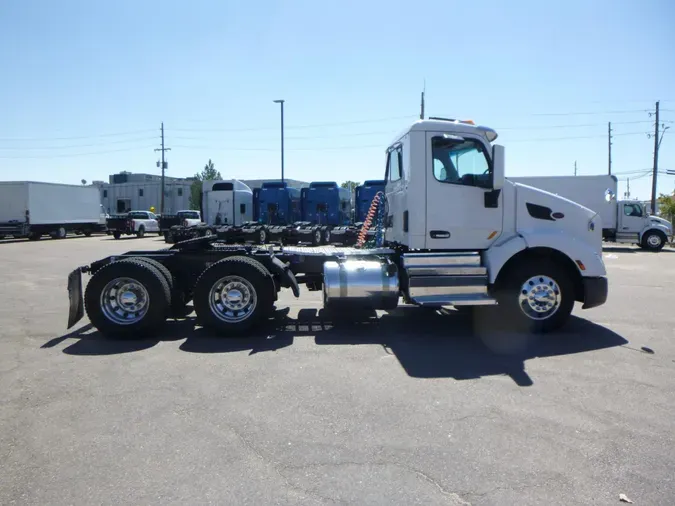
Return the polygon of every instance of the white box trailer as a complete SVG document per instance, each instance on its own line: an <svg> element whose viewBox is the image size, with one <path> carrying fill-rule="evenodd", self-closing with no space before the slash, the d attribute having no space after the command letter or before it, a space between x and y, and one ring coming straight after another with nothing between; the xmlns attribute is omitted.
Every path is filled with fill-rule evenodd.
<svg viewBox="0 0 675 506"><path fill-rule="evenodd" d="M43 235L48 234L55 238L63 238L70 232L89 236L93 233L105 231L106 216L100 201L99 191L97 187L40 182L22 181L0 181L0 239L10 235L16 238L25 237L36 241Z"/></svg>
<svg viewBox="0 0 675 506"><path fill-rule="evenodd" d="M556 176L510 177L508 179L515 182L537 188L573 201L599 214L602 221L603 239L610 242L636 244L643 248L656 251L661 250L673 233L672 224L663 218L648 215L642 202L631 200L616 200L618 183L615 175L594 175L592 176Z"/></svg>

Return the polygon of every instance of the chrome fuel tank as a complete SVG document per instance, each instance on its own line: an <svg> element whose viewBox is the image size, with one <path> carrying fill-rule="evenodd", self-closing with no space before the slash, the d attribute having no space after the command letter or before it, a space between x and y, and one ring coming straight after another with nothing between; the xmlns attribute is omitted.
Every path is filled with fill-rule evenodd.
<svg viewBox="0 0 675 506"><path fill-rule="evenodd" d="M343 306L348 306L369 309L391 309L397 307L399 295L399 283L397 266L384 260L376 259L363 260L354 259L342 261L327 261L323 267L323 284L324 306L328 307Z"/></svg>

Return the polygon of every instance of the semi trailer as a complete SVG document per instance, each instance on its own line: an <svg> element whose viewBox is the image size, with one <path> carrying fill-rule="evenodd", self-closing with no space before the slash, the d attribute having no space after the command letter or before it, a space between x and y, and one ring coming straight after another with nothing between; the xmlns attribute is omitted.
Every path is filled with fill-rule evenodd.
<svg viewBox="0 0 675 506"><path fill-rule="evenodd" d="M107 257L73 270L68 277L69 329L86 314L94 327L105 335L137 336L157 332L168 318L185 317L186 303L192 299L198 323L224 335L246 335L256 325L272 317L279 291L287 287L298 297L301 283L309 290L322 290L324 307L339 310L338 318L348 319L353 308L390 310L403 302L430 308L495 305L501 316L498 322L533 332L548 332L565 325L577 300L587 309L606 303L608 284L602 254L602 232L598 213L567 199L504 178L504 147L495 143L497 131L470 122L446 119L428 119L415 121L386 148L385 191L379 205L381 239L370 247L229 245L214 236L191 239L158 251L133 251ZM81 285L83 272L91 276L84 292Z"/></svg>
<svg viewBox="0 0 675 506"><path fill-rule="evenodd" d="M538 188L574 201L598 213L602 221L603 239L609 242L635 244L646 250L659 251L664 247L673 233L673 226L669 221L657 216L650 216L640 202L633 200L616 200L618 183L615 175L590 175L588 176L549 176L508 178L513 181Z"/></svg>
<svg viewBox="0 0 675 506"><path fill-rule="evenodd" d="M0 181L0 239L10 236L17 238L27 238L31 240L39 240L44 234L56 239L65 238L69 232L89 236L94 233L106 232L106 214L101 204L97 187L28 181Z"/></svg>

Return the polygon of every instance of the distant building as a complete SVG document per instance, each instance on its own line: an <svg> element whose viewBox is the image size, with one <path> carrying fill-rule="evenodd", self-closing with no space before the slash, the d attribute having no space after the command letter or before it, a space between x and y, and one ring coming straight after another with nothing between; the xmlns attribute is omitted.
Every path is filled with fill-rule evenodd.
<svg viewBox="0 0 675 506"><path fill-rule="evenodd" d="M111 214L122 214L132 210L148 210L153 206L156 213L160 213L161 205L161 176L153 174L148 174L125 172L109 175L109 182L95 181L91 184L98 187L101 195L101 203L107 212ZM180 210L189 209L190 188L195 178L185 178L165 177L165 214L171 214Z"/></svg>

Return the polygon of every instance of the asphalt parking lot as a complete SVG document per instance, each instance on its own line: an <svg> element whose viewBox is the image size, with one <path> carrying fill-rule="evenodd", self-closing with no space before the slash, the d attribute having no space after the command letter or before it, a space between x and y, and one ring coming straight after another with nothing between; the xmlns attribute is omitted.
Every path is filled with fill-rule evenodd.
<svg viewBox="0 0 675 506"><path fill-rule="evenodd" d="M195 327L191 319L169 323L160 340L113 341L102 338L84 320L68 333L66 277L70 270L107 255L137 249L159 249L166 245L157 237L123 239L78 237L64 240L0 241L0 504L42 505L91 504L437 504L466 505L618 504L621 492L638 505L672 505L675 497L675 290L675 250L652 254L634 248L608 247L604 253L611 284L608 304L585 312L577 306L574 319L565 331L533 344L524 355L496 355L487 349L495 344L479 322L463 314L439 314L411 307L349 325L322 317L320 295L312 292L297 300L284 291L277 320L251 339L218 339Z"/></svg>

